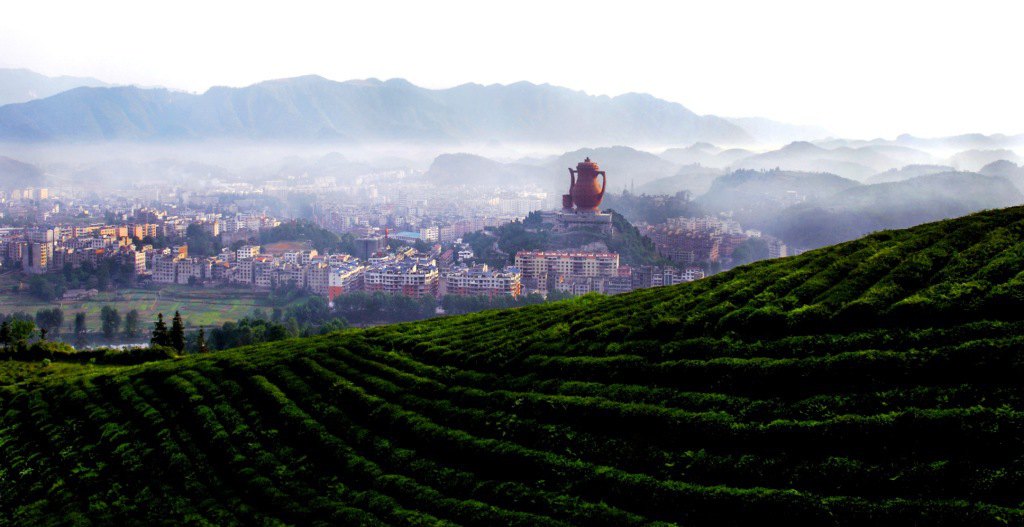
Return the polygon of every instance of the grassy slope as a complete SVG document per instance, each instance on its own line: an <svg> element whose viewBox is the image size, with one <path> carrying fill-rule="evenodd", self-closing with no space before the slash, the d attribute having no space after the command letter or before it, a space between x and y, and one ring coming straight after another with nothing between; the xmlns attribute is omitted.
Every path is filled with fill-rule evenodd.
<svg viewBox="0 0 1024 527"><path fill-rule="evenodd" d="M1024 208L1013 208L871 237L787 259L754 264L692 284L363 330L125 368L92 367L0 389L0 521L16 524L82 523L302 524L638 525L662 522L696 525L764 524L766 518L784 518L792 524L853 525L1021 525L1024 496L1024 336Z"/></svg>

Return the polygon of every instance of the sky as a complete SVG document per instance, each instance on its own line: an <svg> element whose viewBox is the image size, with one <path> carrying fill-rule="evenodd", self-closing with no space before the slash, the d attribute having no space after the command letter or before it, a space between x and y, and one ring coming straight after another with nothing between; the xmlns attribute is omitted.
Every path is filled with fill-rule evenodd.
<svg viewBox="0 0 1024 527"><path fill-rule="evenodd" d="M35 1L7 2L0 15L0 67L26 68L48 75L92 76L111 83L164 86L199 93L214 85L243 86L269 79L314 74L337 80L400 77L427 88L443 88L465 83L548 83L602 95L643 92L682 104L699 113L726 116L762 116L786 122L822 126L839 137L892 137L901 133L930 136L970 133L1024 133L1024 75L1022 66L1024 3L1008 1L767 1L589 2L517 0L513 2L395 1L350 2L112 1Z"/></svg>

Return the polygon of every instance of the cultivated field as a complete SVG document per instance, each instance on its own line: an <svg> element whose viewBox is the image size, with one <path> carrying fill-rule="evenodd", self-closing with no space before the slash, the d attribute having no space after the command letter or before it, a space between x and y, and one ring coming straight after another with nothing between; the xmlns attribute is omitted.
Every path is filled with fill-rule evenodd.
<svg viewBox="0 0 1024 527"><path fill-rule="evenodd" d="M39 309L55 307L63 308L65 314L64 332L73 332L74 314L83 311L87 313L87 323L90 331L98 331L100 326L100 311L106 304L116 308L122 316L132 309L137 309L146 327L162 312L167 317L179 310L188 325L195 326L219 325L227 321L234 321L251 314L254 309L269 309L267 292L240 288L220 289L206 289L175 285L163 286L159 289L153 288L129 288L103 292L87 300L43 302L23 292L11 292L18 280L15 276L8 274L0 277L0 313L8 314L12 312L23 311L33 315Z"/></svg>

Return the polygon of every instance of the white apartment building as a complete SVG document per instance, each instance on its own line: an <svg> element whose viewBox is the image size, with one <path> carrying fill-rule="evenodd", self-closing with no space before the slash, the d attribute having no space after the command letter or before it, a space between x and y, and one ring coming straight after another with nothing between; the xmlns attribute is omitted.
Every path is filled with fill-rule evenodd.
<svg viewBox="0 0 1024 527"><path fill-rule="evenodd" d="M130 250L126 250L121 253L124 262L132 265L134 274L137 276L145 273L146 269L146 254L140 251Z"/></svg>
<svg viewBox="0 0 1024 527"><path fill-rule="evenodd" d="M237 260L231 274L230 281L236 283L249 284L253 283L253 259Z"/></svg>
<svg viewBox="0 0 1024 527"><path fill-rule="evenodd" d="M617 275L619 266L619 257L617 253L601 252L555 251L520 251L515 258L515 267L521 270L523 279L545 280L549 277L559 276L566 277L608 277Z"/></svg>
<svg viewBox="0 0 1024 527"><path fill-rule="evenodd" d="M436 266L404 262L376 264L365 271L363 280L365 290L369 292L382 292L392 294L400 294L413 297L421 297L436 294L439 280L439 274Z"/></svg>
<svg viewBox="0 0 1024 527"><path fill-rule="evenodd" d="M330 266L323 262L313 262L305 267L304 286L317 295L325 296L329 296L329 282Z"/></svg>
<svg viewBox="0 0 1024 527"><path fill-rule="evenodd" d="M334 264L329 267L327 275L328 279L327 295L329 300L333 301L337 296L354 291L361 290L363 286L364 275L367 269L364 266L355 262L341 264Z"/></svg>
<svg viewBox="0 0 1024 527"><path fill-rule="evenodd" d="M167 283L171 284L176 283L177 269L177 259L170 255L157 254L153 260L152 281L159 283Z"/></svg>
<svg viewBox="0 0 1024 527"><path fill-rule="evenodd" d="M435 226L426 227L419 229L420 240L427 242L438 242L440 234L439 227L435 225Z"/></svg>
<svg viewBox="0 0 1024 527"><path fill-rule="evenodd" d="M768 258L780 258L788 256L788 248L782 241L771 237L767 242L768 250Z"/></svg>
<svg viewBox="0 0 1024 527"><path fill-rule="evenodd" d="M29 242L24 244L22 251L22 265L25 272L33 274L42 274L47 272L50 268L53 262L54 256L54 246L52 242Z"/></svg>
<svg viewBox="0 0 1024 527"><path fill-rule="evenodd" d="M522 293L522 272L516 267L507 267L503 270L490 270L486 264L477 266L456 268L446 273L440 281L439 295L449 294L463 296L490 296L505 295L517 297Z"/></svg>
<svg viewBox="0 0 1024 527"><path fill-rule="evenodd" d="M188 258L176 260L176 283L181 284L189 284L192 279L198 283L211 277L212 263L209 259L203 258Z"/></svg>
<svg viewBox="0 0 1024 527"><path fill-rule="evenodd" d="M236 250L236 260L250 259L254 258L260 254L260 246L256 245L245 245Z"/></svg>

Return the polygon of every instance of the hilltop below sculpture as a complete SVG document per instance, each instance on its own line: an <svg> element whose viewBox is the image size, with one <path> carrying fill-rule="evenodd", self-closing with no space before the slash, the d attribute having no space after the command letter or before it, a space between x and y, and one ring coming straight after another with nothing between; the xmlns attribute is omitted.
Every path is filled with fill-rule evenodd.
<svg viewBox="0 0 1024 527"><path fill-rule="evenodd" d="M578 163L576 169L569 167L570 177L570 186L569 193L563 196L563 209L574 209L578 213L597 213L606 189L607 179L605 171L599 170L599 166L588 157L582 162ZM599 175L603 178L599 186L597 178Z"/></svg>

